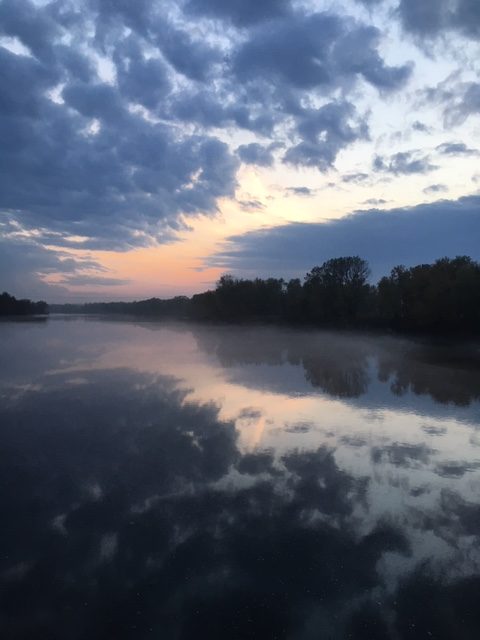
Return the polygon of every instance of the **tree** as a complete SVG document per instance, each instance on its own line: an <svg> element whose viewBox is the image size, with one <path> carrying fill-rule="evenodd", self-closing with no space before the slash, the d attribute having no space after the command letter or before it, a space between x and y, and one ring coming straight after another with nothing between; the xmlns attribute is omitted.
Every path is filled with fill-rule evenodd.
<svg viewBox="0 0 480 640"><path fill-rule="evenodd" d="M362 305L367 298L369 293L368 278L370 274L369 263L357 256L348 256L328 260L319 267L314 267L311 272L306 274L305 283L306 300L308 312L313 320L330 323L337 322L344 324L351 324L357 320L362 310Z"/></svg>

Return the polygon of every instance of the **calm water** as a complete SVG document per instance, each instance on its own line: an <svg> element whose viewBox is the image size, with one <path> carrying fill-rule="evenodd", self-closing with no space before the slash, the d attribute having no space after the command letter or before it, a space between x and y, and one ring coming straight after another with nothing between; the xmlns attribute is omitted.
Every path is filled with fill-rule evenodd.
<svg viewBox="0 0 480 640"><path fill-rule="evenodd" d="M0 323L0 637L8 639L72 640L104 638L229 639L479 639L480 633L480 348L428 347L408 340L267 328L241 328L53 317L46 321Z"/></svg>

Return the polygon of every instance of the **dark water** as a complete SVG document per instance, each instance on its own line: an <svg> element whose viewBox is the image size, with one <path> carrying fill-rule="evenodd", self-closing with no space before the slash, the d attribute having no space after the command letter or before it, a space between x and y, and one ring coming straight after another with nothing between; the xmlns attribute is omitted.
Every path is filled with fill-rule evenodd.
<svg viewBox="0 0 480 640"><path fill-rule="evenodd" d="M9 639L186 638L227 639L480 639L480 351L477 346L428 347L407 340L266 328L206 327L106 320L52 318L45 322L0 323L0 637Z"/></svg>

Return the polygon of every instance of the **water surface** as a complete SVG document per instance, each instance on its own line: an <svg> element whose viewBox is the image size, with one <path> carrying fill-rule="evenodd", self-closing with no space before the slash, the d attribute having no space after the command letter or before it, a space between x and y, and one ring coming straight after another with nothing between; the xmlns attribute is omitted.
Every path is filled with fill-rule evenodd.
<svg viewBox="0 0 480 640"><path fill-rule="evenodd" d="M0 630L4 638L86 639L104 638L341 639L480 638L480 352L478 345L431 346L406 339L264 327L221 327L94 318L52 317L46 321L0 322Z"/></svg>

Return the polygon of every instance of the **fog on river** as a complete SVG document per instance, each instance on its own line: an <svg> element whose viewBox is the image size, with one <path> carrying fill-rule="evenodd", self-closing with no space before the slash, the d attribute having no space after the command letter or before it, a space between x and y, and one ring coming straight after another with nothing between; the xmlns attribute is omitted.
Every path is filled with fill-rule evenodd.
<svg viewBox="0 0 480 640"><path fill-rule="evenodd" d="M0 633L4 638L93 639L99 638L226 639L262 638L318 639L480 638L480 353L479 345L429 344L404 338L266 327L177 324L110 318L52 316L48 319L0 322Z"/></svg>

